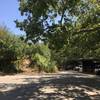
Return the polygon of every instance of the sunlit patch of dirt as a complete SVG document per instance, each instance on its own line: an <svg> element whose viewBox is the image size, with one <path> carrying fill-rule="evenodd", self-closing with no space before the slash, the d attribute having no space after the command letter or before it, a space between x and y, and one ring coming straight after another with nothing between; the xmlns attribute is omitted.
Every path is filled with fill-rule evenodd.
<svg viewBox="0 0 100 100"><path fill-rule="evenodd" d="M44 86L44 87L39 89L41 92L46 93L55 93L59 90L57 88L50 86Z"/></svg>

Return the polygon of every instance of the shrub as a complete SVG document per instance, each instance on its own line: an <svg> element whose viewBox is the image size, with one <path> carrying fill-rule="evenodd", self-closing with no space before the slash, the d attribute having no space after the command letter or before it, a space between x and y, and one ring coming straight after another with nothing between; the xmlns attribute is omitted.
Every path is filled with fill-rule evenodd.
<svg viewBox="0 0 100 100"><path fill-rule="evenodd" d="M48 47L48 45L45 45L41 43L39 45L38 43L36 44L28 45L30 44L26 43L16 36L12 35L5 27L1 27L0 30L0 71L7 72L11 72L15 71L13 72L20 70L21 68L22 67L20 61L21 63L22 58L30 57L33 61L34 62L36 62L36 64L40 71L50 72L54 72L56 68L56 64L52 58L51 55L51 51Z"/></svg>
<svg viewBox="0 0 100 100"><path fill-rule="evenodd" d="M0 27L0 71L5 72L16 72L17 70L14 62L17 58L16 52L15 51L13 42L15 41L13 38L13 37L8 30L4 27Z"/></svg>
<svg viewBox="0 0 100 100"><path fill-rule="evenodd" d="M37 52L34 58L34 60L36 60L38 66L40 71L51 72L55 72L56 71L55 69L56 65L55 67L55 62L50 60L50 59L47 58L42 55L41 55L38 53Z"/></svg>
<svg viewBox="0 0 100 100"><path fill-rule="evenodd" d="M16 71L16 67L14 63L14 62L16 59L16 53L6 45L4 44L2 43L4 42L0 42L0 47L1 45L0 52L0 71L5 72L16 72L17 70Z"/></svg>

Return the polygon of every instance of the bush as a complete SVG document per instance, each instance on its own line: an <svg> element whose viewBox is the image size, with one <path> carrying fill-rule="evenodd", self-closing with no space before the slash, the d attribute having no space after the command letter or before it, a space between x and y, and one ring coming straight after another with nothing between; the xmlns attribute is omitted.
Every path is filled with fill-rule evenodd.
<svg viewBox="0 0 100 100"><path fill-rule="evenodd" d="M22 67L20 61L21 63L22 58L30 57L34 63L35 60L36 63L34 64L36 64L40 71L50 72L54 72L58 69L56 67L56 63L54 61L51 56L51 51L48 47L48 45L45 45L41 43L42 44L34 44L30 45L27 43L26 43L19 38L11 34L5 27L3 29L1 26L0 31L0 71L7 72L14 72L20 70L21 68Z"/></svg>
<svg viewBox="0 0 100 100"><path fill-rule="evenodd" d="M16 59L16 53L6 45L3 44L3 42L0 42L1 46L0 51L0 71L5 72L16 72L17 70L15 65L14 62Z"/></svg>
<svg viewBox="0 0 100 100"><path fill-rule="evenodd" d="M55 72L56 71L55 68L55 64L52 60L51 62L50 59L48 59L45 57L37 53L36 54L34 58L34 59L36 62L38 66L40 71L51 72Z"/></svg>
<svg viewBox="0 0 100 100"><path fill-rule="evenodd" d="M16 72L17 70L14 62L17 58L16 52L15 51L13 47L13 40L12 42L13 39L9 32L8 31L5 27L3 28L2 26L0 29L0 71L5 72Z"/></svg>

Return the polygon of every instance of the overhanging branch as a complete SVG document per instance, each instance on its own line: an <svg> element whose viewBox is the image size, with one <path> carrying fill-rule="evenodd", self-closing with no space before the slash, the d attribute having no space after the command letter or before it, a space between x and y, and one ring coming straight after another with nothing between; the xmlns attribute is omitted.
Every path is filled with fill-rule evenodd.
<svg viewBox="0 0 100 100"><path fill-rule="evenodd" d="M100 26L97 27L88 29L82 29L76 32L77 33L89 32L96 31L100 30Z"/></svg>

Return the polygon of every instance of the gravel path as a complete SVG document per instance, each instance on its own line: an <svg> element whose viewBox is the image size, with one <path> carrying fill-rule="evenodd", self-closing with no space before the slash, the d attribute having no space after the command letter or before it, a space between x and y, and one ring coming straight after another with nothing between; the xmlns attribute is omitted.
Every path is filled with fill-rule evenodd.
<svg viewBox="0 0 100 100"><path fill-rule="evenodd" d="M21 74L16 75L12 75L0 76L0 100L100 100L100 77L93 75L84 74L70 71L69 72L65 71L67 72L61 72L54 74L49 74L31 75L19 75Z"/></svg>

